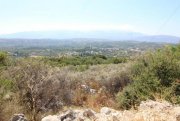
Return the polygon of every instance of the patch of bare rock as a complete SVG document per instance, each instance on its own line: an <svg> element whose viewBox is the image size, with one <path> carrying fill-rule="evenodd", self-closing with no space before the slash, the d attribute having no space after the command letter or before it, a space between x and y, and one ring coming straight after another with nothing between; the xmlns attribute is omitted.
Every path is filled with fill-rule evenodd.
<svg viewBox="0 0 180 121"><path fill-rule="evenodd" d="M180 121L180 106L174 106L167 102L159 102L150 100L141 103L137 111L128 110L122 111L115 110L110 108L106 107L101 108L100 112L96 112L90 109L82 110L70 110L66 112L59 115L49 116L45 117L40 121Z"/></svg>
<svg viewBox="0 0 180 121"><path fill-rule="evenodd" d="M167 102L159 102L150 100L148 101L141 102L141 103L137 111L131 110L126 110L122 111L116 110L106 107L101 108L100 111L101 112L96 112L90 109L70 110L63 112L57 115L50 115L43 118L42 119L41 121L180 121L180 106L176 105L173 105ZM17 121L15 120L10 120L13 121ZM26 121L24 120L19 120L22 121Z"/></svg>

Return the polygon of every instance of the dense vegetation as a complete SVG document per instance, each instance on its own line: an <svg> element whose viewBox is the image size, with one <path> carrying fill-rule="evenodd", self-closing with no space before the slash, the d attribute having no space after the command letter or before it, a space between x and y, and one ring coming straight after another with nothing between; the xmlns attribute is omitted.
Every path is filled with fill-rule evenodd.
<svg viewBox="0 0 180 121"><path fill-rule="evenodd" d="M54 113L66 107L75 106L86 107L90 107L96 110L103 106L108 106L116 108L126 109L135 108L141 101L149 99L156 100L166 100L176 104L180 104L180 45L168 46L158 50L147 52L140 56L136 56L132 59L121 57L108 57L103 55L83 56L65 56L57 58L58 57L28 58L13 58L8 55L8 53L0 52L0 120L5 120L15 113L21 112L26 114L29 119L33 121L38 121L41 115L48 113Z"/></svg>
<svg viewBox="0 0 180 121"><path fill-rule="evenodd" d="M79 65L91 65L106 64L115 64L124 63L128 60L124 57L118 57L120 58L114 57L107 57L103 55L94 55L90 56L79 56L63 57L57 58L51 57L53 58L49 58L47 57L42 59L47 63L48 63L52 66L58 66L60 67L70 65L76 66Z"/></svg>
<svg viewBox="0 0 180 121"><path fill-rule="evenodd" d="M133 82L126 87L117 95L117 99L120 107L125 108L131 108L133 105L134 107L140 103L140 101L150 99L164 99L176 104L180 104L180 46L176 46L178 47L166 47L155 52L151 52L147 53L138 59L134 64L131 71L132 71L131 75L132 75Z"/></svg>

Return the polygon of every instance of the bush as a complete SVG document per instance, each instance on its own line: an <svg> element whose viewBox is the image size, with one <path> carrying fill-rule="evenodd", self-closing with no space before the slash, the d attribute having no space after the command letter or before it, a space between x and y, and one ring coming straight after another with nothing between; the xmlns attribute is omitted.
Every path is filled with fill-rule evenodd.
<svg viewBox="0 0 180 121"><path fill-rule="evenodd" d="M135 78L133 82L123 89L123 91L118 93L117 96L117 100L120 108L128 109L133 107L133 108L137 109L136 108L140 103L142 101L149 99L154 99L154 93L159 89L157 89L159 85L158 80L157 78L156 78L152 75L146 73L145 75L145 73Z"/></svg>
<svg viewBox="0 0 180 121"><path fill-rule="evenodd" d="M126 58L114 58L113 61L114 64L124 63L127 62Z"/></svg>
<svg viewBox="0 0 180 121"><path fill-rule="evenodd" d="M0 52L0 66L2 66L6 65L7 61L6 63L7 57L7 53L3 52Z"/></svg>
<svg viewBox="0 0 180 121"><path fill-rule="evenodd" d="M116 94L126 86L132 81L130 75L130 74L127 69L126 72L122 72L112 76L110 79L111 80L104 81L103 80L102 85L106 87L107 91L112 95Z"/></svg>
<svg viewBox="0 0 180 121"><path fill-rule="evenodd" d="M37 121L39 116L41 113L51 111L55 112L62 108L62 106L63 106L71 104L72 100L72 91L75 86L73 85L77 82L72 82L68 80L66 80L66 72L56 71L45 65L42 62L28 59L29 60L21 60L17 65L18 68L11 69L11 74L12 79L14 79L16 86L16 92L20 95L18 96L19 98L20 104L24 106L24 110L30 115L31 115L30 119L34 121Z"/></svg>
<svg viewBox="0 0 180 121"><path fill-rule="evenodd" d="M88 90L83 89L82 87L76 88L74 95L73 101L73 105L78 106L82 106L88 108L92 108L93 110L100 111L98 110L102 107L113 107L115 105L114 96L111 94L106 90L102 88L100 88L101 84L95 81L91 81L85 85L91 88L96 90L98 92L94 93L93 93ZM101 90L98 90L99 89Z"/></svg>
<svg viewBox="0 0 180 121"><path fill-rule="evenodd" d="M0 91L2 94L8 91L12 91L14 86L14 84L12 80L4 79L0 79L0 90L3 90L1 91Z"/></svg>
<svg viewBox="0 0 180 121"><path fill-rule="evenodd" d="M113 57L107 57L103 55L93 55L91 56L79 56L71 57L67 57L53 58L55 57L47 58L43 58L43 61L48 64L52 66L57 66L61 67L71 65L76 66L87 65L91 65L106 64L116 64L123 63L127 62L127 59L122 57L117 58Z"/></svg>
<svg viewBox="0 0 180 121"><path fill-rule="evenodd" d="M133 82L123 89L123 91L118 93L117 98L118 103L119 101L119 107L128 109L132 107L135 107L143 100L161 98L172 102L173 103L179 103L179 90L180 84L175 81L180 79L180 45L177 47L166 47L155 52L150 52L145 54L143 57L139 58L132 68L131 71Z"/></svg>

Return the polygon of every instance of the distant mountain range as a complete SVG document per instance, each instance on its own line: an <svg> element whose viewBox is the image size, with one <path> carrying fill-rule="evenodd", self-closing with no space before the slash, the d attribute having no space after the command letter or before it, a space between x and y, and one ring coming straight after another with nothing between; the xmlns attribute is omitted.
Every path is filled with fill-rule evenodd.
<svg viewBox="0 0 180 121"><path fill-rule="evenodd" d="M138 41L153 42L157 42L164 43L162 42L171 43L179 43L180 41L180 37L164 35L147 35L140 33L134 32L116 31L87 31L83 32L79 31L36 31L32 32L22 32L10 34L2 35L0 35L0 38L9 39L47 39L79 39L83 38L88 39L105 40L113 40L118 41L127 40Z"/></svg>

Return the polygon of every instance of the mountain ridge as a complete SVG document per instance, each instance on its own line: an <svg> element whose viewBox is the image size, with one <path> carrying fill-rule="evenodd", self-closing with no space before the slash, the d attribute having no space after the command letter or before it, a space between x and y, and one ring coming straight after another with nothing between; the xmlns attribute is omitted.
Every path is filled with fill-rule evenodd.
<svg viewBox="0 0 180 121"><path fill-rule="evenodd" d="M147 35L142 33L125 31L83 31L85 32L81 31L32 31L30 32L16 32L18 33L0 35L0 38L7 39L59 39L57 40L64 39L78 39L83 38L83 39L108 40L120 41L125 40L141 41L150 42L158 42L175 43L179 43L180 41L180 37L169 35Z"/></svg>

